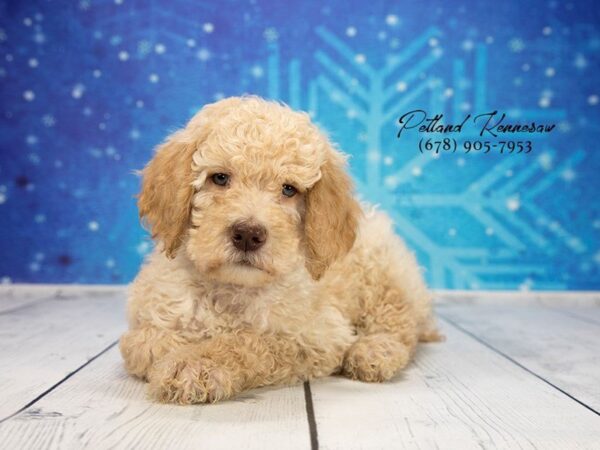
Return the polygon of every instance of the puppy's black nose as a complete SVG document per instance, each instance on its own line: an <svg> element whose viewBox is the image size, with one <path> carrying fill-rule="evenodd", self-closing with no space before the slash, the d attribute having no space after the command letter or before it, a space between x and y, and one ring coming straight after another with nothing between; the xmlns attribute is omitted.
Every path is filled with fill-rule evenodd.
<svg viewBox="0 0 600 450"><path fill-rule="evenodd" d="M231 227L231 239L234 246L241 251L255 251L262 247L266 241L267 236L267 232L264 226L253 223L245 222L238 222Z"/></svg>

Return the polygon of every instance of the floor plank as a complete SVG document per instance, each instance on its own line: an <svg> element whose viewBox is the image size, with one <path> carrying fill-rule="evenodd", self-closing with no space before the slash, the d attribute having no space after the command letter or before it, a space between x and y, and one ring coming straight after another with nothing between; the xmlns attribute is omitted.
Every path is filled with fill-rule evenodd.
<svg viewBox="0 0 600 450"><path fill-rule="evenodd" d="M493 347L594 409L600 412L600 351L598 351L599 325L569 315L575 310L583 317L592 317L598 308L587 308L588 314L583 312L585 307L565 309L566 315L557 308L540 307L525 305L517 305L510 308L500 305L479 304L474 306L456 305L439 308L439 313Z"/></svg>
<svg viewBox="0 0 600 450"><path fill-rule="evenodd" d="M423 345L415 362L405 373L389 383L369 384L350 381L342 378L330 378L316 381L311 384L320 445L322 449L389 448L454 448L458 449L483 448L587 448L600 448L600 417L450 325L444 324L443 329L447 339L446 343Z"/></svg>
<svg viewBox="0 0 600 450"><path fill-rule="evenodd" d="M576 307L578 308L560 308L552 307L551 309L555 310L561 314L566 315L579 320L593 324L600 327L600 306L593 308Z"/></svg>
<svg viewBox="0 0 600 450"><path fill-rule="evenodd" d="M145 384L128 376L124 371L118 350L113 348L24 412L0 425L0 441L8 448L42 448L51 449L74 448L142 448L147 449L184 448L229 449L233 448L254 449L309 449L310 445L303 390L302 386L258 389L244 395L236 400L213 405L183 406L156 404L146 398Z"/></svg>
<svg viewBox="0 0 600 450"><path fill-rule="evenodd" d="M118 293L111 292L82 291L59 295L55 293L45 298L42 290L31 298L19 296L12 299L12 307L4 309L0 314L0 340L2 347L0 354L0 420L14 413L100 352L117 339L125 328L124 292L122 288ZM5 300L4 305L10 304Z"/></svg>

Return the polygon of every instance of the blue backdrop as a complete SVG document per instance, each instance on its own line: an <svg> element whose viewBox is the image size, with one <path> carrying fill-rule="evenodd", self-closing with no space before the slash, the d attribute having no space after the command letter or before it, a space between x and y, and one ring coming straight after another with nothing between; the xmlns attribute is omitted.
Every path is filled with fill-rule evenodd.
<svg viewBox="0 0 600 450"><path fill-rule="evenodd" d="M151 244L138 222L134 198L139 182L133 171L142 167L164 136L181 125L206 102L247 92L282 100L296 108L308 110L352 158L351 165L361 194L392 213L399 233L414 247L432 285L441 288L600 289L599 133L600 125L600 8L596 1L471 2L467 1L404 2L295 2L225 1L213 2L183 1L83 0L66 2L48 1L2 2L0 23L0 277L3 282L54 282L121 283L130 281ZM467 113L498 109L516 118L557 123L557 129L548 136L537 136L530 154L420 154L413 138L396 139L398 116L416 107L445 113L448 120L462 118Z"/></svg>

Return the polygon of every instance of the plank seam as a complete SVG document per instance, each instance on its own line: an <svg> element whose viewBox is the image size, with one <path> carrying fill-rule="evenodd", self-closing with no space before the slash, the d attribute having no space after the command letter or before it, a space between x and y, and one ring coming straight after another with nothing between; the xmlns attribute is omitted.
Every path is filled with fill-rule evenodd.
<svg viewBox="0 0 600 450"><path fill-rule="evenodd" d="M7 315L16 312L24 310L43 302L49 301L57 297L54 296L47 296L35 299L33 299L25 303L14 307L9 309L0 310L0 315Z"/></svg>
<svg viewBox="0 0 600 450"><path fill-rule="evenodd" d="M24 406L15 412L4 418L0 419L0 424L18 415L32 406L40 400L58 387L77 373L97 359L115 346L120 340L115 340L115 341L87 361L76 369L71 372L52 386L44 391Z"/></svg>
<svg viewBox="0 0 600 450"><path fill-rule="evenodd" d="M569 311L564 311L563 309L559 309L550 307L547 309L557 314L571 318L575 320L577 320L597 326L600 326L600 323L592 319L580 316Z"/></svg>
<svg viewBox="0 0 600 450"><path fill-rule="evenodd" d="M311 450L318 450L319 448L317 428L315 416L314 411L314 407L313 403L312 394L309 381L305 381L304 384L304 389L306 410L310 436Z"/></svg>
<svg viewBox="0 0 600 450"><path fill-rule="evenodd" d="M485 341L466 329L462 327L452 320L443 315L438 312L437 315L445 321L460 331L469 336L495 353L503 357L514 364L540 380L563 394L600 417L600 412L575 397L564 390L520 363L505 353Z"/></svg>

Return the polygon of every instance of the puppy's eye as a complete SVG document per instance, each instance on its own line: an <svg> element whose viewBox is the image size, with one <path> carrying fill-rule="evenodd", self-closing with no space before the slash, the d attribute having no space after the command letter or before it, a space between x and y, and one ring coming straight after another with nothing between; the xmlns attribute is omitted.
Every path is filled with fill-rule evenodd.
<svg viewBox="0 0 600 450"><path fill-rule="evenodd" d="M287 197L292 197L297 193L297 189L293 186L286 184L284 184L282 190L282 194Z"/></svg>
<svg viewBox="0 0 600 450"><path fill-rule="evenodd" d="M229 175L222 173L217 173L213 175L212 175L211 179L215 184L220 186L224 186L228 184L230 178Z"/></svg>

